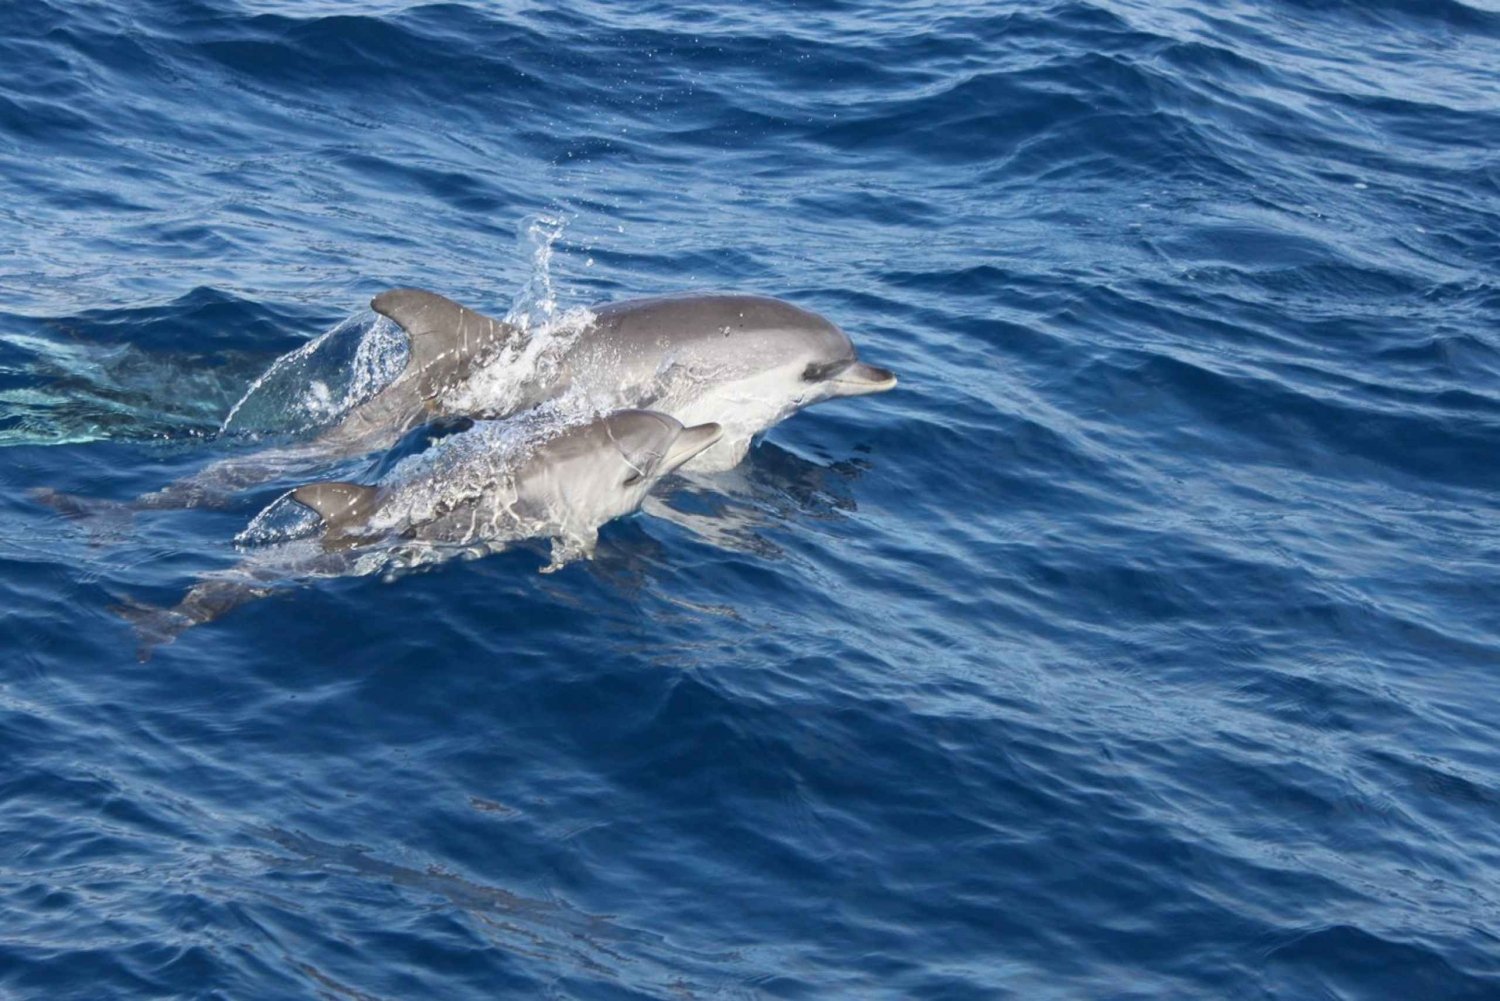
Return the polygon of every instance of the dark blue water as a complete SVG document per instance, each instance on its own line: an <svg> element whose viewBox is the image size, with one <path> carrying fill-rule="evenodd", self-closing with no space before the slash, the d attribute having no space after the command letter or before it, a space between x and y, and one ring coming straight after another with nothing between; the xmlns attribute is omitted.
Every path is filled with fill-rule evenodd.
<svg viewBox="0 0 1500 1001"><path fill-rule="evenodd" d="M4 0L0 10L0 994L8 997L1451 998L1500 996L1500 14L1493 0L1174 2L683 4ZM137 663L131 630L107 609L123 597L170 603L198 574L236 561L232 538L269 497L253 490L236 510L150 514L106 546L26 497L37 486L126 499L243 446L214 434L229 409L272 359L351 316L390 285L423 285L498 314L707 287L773 293L828 315L903 381L895 393L813 408L776 428L734 473L664 491L684 520L640 516L606 527L597 561L543 578L541 546L400 578L326 580L241 609Z"/></svg>

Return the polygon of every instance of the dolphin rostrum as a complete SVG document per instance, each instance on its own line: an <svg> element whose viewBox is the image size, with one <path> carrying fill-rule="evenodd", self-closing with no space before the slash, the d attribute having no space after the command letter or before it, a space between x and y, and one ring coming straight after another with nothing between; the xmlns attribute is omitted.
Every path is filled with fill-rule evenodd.
<svg viewBox="0 0 1500 1001"><path fill-rule="evenodd" d="M236 567L202 579L170 610L130 602L115 609L138 627L144 659L152 648L282 585L312 578L366 574L432 563L459 555L480 556L528 538L551 538L551 561L542 572L552 572L579 558L592 558L600 525L636 510L655 483L718 441L723 429L711 422L687 428L669 415L643 410L620 410L582 424L562 424L544 414L512 422L479 422L400 462L374 486L335 481L301 485L268 506L240 538L245 541L268 540Z"/></svg>
<svg viewBox="0 0 1500 1001"><path fill-rule="evenodd" d="M656 409L689 424L713 420L725 428L723 439L689 467L705 471L731 468L744 457L753 437L805 406L832 398L881 392L895 387L896 377L889 371L860 362L848 336L828 319L778 299L745 294L695 294L633 300L594 307L588 323L527 354L540 335L480 314L433 292L397 288L374 297L371 307L403 328L410 342L406 367L396 378L311 442L223 460L128 505L137 509L223 504L237 491L334 460L386 448L411 429L437 418L468 417L496 419L571 395L595 414L631 407ZM82 514L111 505L44 491L37 498L69 514Z"/></svg>

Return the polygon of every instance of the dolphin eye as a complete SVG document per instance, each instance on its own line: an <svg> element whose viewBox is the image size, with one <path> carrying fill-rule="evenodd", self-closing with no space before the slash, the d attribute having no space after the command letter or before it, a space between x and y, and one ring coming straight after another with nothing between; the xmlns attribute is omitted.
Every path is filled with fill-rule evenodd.
<svg viewBox="0 0 1500 1001"><path fill-rule="evenodd" d="M801 378L803 382L820 382L846 368L852 363L852 359L843 359L831 362L815 362L809 363L802 373Z"/></svg>

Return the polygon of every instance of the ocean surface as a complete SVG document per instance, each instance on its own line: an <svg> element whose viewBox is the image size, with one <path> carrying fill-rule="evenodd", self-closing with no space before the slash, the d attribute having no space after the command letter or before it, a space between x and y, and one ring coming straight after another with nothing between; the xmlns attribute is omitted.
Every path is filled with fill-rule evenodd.
<svg viewBox="0 0 1500 1001"><path fill-rule="evenodd" d="M3 0L0 35L0 998L1493 998L1500 990L1500 9L1495 0L1153 0L456 3L236 0ZM140 660L118 602L173 603L198 576L242 559L233 539L286 484L247 491L231 509L146 513L105 533L35 503L40 487L124 500L266 440L224 420L273 360L329 331L370 330L369 297L401 284L432 288L476 308L545 323L588 304L702 288L770 293L827 315L902 381L894 393L818 405L773 428L735 471L661 486L662 508L606 526L596 561L542 577L542 544L412 574L319 580L236 610ZM348 365L313 372L262 412L312 413Z"/></svg>

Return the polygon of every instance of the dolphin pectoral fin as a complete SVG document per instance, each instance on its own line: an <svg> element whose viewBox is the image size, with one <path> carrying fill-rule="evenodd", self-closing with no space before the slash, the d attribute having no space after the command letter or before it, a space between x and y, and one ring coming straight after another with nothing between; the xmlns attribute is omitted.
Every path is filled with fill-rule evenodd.
<svg viewBox="0 0 1500 1001"><path fill-rule="evenodd" d="M466 308L438 294L416 289L394 289L376 296L371 303L372 309L397 323L408 335L410 353L406 371L414 375L422 398L432 399L468 378L473 371L487 363L507 344L524 336L518 328Z"/></svg>
<svg viewBox="0 0 1500 1001"><path fill-rule="evenodd" d="M374 512L379 492L376 487L345 482L328 481L304 485L290 492L292 499L317 513L323 521L325 528L325 541L334 542L343 540Z"/></svg>
<svg viewBox="0 0 1500 1001"><path fill-rule="evenodd" d="M889 370L856 361L829 378L835 390L834 396L855 396L888 391L897 385L897 377Z"/></svg>
<svg viewBox="0 0 1500 1001"><path fill-rule="evenodd" d="M151 605L126 596L116 604L109 606L109 610L132 625L138 639L137 658L143 663L149 660L157 647L172 643L184 632L195 626L214 621L243 604L271 594L270 588L223 580L204 580L193 586L175 607L168 608Z"/></svg>
<svg viewBox="0 0 1500 1001"><path fill-rule="evenodd" d="M137 659L143 663L149 661L155 649L160 646L172 643L181 633L197 623L190 617L174 609L155 606L126 597L116 604L108 606L108 610L127 622L133 627L137 641Z"/></svg>
<svg viewBox="0 0 1500 1001"><path fill-rule="evenodd" d="M593 560L597 545L598 537L597 530L591 530L586 533L575 535L561 535L551 539L551 562L538 571L542 573L550 574L579 559Z"/></svg>

